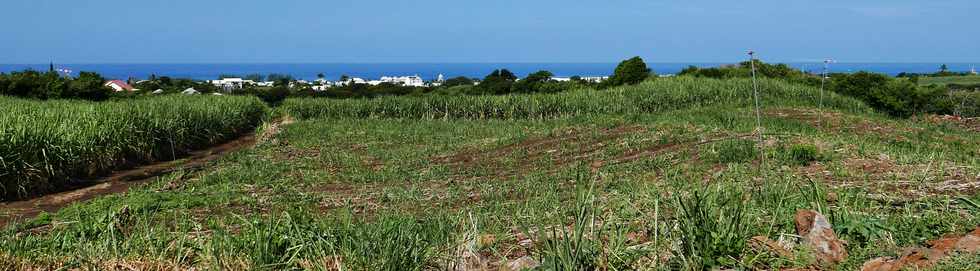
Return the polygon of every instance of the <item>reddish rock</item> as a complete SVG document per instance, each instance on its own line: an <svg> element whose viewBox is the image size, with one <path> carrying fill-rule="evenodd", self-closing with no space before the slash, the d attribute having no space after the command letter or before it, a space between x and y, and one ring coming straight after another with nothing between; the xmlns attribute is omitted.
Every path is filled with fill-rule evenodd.
<svg viewBox="0 0 980 271"><path fill-rule="evenodd" d="M826 266L833 266L847 259L847 253L844 242L837 238L828 220L821 214L812 210L799 210L795 218L798 235L803 236L803 244L812 248L819 263Z"/></svg>
<svg viewBox="0 0 980 271"><path fill-rule="evenodd" d="M897 271L909 269L924 269L932 266L947 256L954 252L973 253L980 251L980 226L972 232L963 236L946 237L928 242L928 248L914 248L907 251L900 257L896 259L885 257L878 258L868 261L862 266L861 271Z"/></svg>

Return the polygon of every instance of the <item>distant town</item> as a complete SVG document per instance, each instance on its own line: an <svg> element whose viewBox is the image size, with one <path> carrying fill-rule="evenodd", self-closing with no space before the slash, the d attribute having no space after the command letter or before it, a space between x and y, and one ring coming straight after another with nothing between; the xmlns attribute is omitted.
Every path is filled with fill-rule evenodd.
<svg viewBox="0 0 980 271"><path fill-rule="evenodd" d="M383 84L390 84L399 86L414 87L437 87L442 85L446 80L443 74L439 74L436 80L432 81L425 81L419 75L405 76L383 76L376 80L370 80L358 77L343 77L336 81L332 81L322 78L311 81L303 80L296 80L290 83L290 87L297 85L309 85L315 90L321 91L333 87L341 87L356 84L364 84L372 86L377 86ZM274 85L275 81L264 81L258 82L251 80L235 77L216 79L206 81L217 87L227 90L241 89L249 86L264 87L270 87ZM600 83L610 77L606 76L588 76L586 77L577 77L578 79L592 83ZM571 77L551 77L551 81L562 82L568 82L574 79ZM480 80L473 80L473 85L478 85Z"/></svg>

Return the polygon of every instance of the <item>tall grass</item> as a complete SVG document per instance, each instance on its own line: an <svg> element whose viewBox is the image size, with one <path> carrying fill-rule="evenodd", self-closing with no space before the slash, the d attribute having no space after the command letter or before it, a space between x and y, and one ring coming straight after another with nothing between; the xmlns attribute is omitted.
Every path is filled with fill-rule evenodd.
<svg viewBox="0 0 980 271"><path fill-rule="evenodd" d="M216 97L212 96L184 97L172 96L145 99L98 103L79 101L35 101L4 97L0 97L0 106L4 111L0 118L0 198L7 200L52 190L70 183L70 179L90 177L115 169L158 160L172 159L190 150L198 149L236 136L251 129L260 122L267 108L258 99L251 97Z"/></svg>
<svg viewBox="0 0 980 271"><path fill-rule="evenodd" d="M608 90L598 90L584 89L555 94L510 95L506 96L437 96L415 97L384 97L372 99L287 99L283 104L284 111L299 119L325 118L354 118L489 119L530 119L563 117L581 115L654 113L685 108L727 105L749 105L752 101L751 96L752 84L750 80L738 79L721 80L702 78L680 77L648 81L634 86L626 86ZM760 87L763 102L768 105L795 106L812 106L817 105L819 90L807 86L776 80L761 80ZM833 95L825 103L830 107L853 112L869 112L869 108L859 101L848 97Z"/></svg>

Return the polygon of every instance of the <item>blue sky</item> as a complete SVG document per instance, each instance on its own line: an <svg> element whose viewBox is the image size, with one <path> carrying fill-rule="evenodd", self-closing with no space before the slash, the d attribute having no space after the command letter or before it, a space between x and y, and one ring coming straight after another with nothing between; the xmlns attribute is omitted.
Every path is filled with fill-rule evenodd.
<svg viewBox="0 0 980 271"><path fill-rule="evenodd" d="M483 1L467 0L359 0L355 1L301 0L260 1L254 0L172 0L168 1L128 0L4 0L0 12L0 63L144 63L423 62L614 62L636 54L651 62L728 62L742 59L745 49L754 48L765 60L791 62L811 61L829 57L848 62L980 62L980 25L975 13L980 10L980 0L915 1L911 0L827 0L823 1L777 0L720 1L716 0L608 0L604 1L506 0Z"/></svg>

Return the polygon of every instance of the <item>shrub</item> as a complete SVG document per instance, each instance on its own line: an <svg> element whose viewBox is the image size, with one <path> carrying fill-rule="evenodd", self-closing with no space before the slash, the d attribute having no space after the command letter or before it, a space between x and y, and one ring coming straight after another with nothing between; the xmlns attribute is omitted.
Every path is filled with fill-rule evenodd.
<svg viewBox="0 0 980 271"><path fill-rule="evenodd" d="M748 238L747 221L744 213L746 204L742 203L742 192L736 188L732 190L719 190L695 191L691 195L684 197L678 197L677 202L679 212L678 223L684 264L692 270L705 270L733 266L744 250Z"/></svg>
<svg viewBox="0 0 980 271"><path fill-rule="evenodd" d="M789 152L790 158L795 164L800 165L808 165L812 162L819 160L819 155L818 151L816 147L812 145L799 144L791 146Z"/></svg>
<svg viewBox="0 0 980 271"><path fill-rule="evenodd" d="M749 161L757 157L758 153L755 147L755 141L747 140L730 140L719 143L717 148L718 152L718 162L723 163L739 163Z"/></svg>

